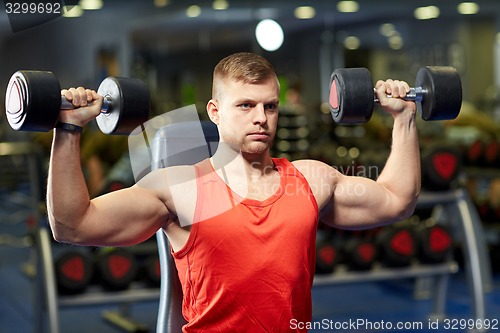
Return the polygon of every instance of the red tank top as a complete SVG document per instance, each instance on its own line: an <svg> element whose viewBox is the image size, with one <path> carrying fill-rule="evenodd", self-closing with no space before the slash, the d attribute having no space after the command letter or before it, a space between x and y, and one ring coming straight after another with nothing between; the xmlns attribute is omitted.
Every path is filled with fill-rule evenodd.
<svg viewBox="0 0 500 333"><path fill-rule="evenodd" d="M198 194L194 220L200 222L193 224L188 241L184 247L173 254L183 290L183 314L188 323L183 328L183 332L253 332L301 332L301 330L292 330L292 322L309 322L312 318L311 289L314 275L315 257L315 243L318 214L317 204L309 186L302 174L287 159L272 159L281 177L280 187L272 196L262 201L244 199L215 217L211 212L218 202L226 202L236 196L214 171L208 159L196 165ZM204 216L214 216L204 220Z"/></svg>

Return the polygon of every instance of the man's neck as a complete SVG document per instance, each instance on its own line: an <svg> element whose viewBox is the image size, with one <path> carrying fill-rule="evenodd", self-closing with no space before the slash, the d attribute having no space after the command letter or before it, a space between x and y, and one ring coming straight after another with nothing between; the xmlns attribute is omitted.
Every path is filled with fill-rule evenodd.
<svg viewBox="0 0 500 333"><path fill-rule="evenodd" d="M273 193L266 190L261 193L255 194L257 186L258 189L270 181L275 182L279 182L279 177L272 180L277 175L274 163L268 151L258 154L242 153L220 143L217 152L211 157L211 162L214 169L227 184L242 197L264 198ZM266 189L265 185L263 188Z"/></svg>
<svg viewBox="0 0 500 333"><path fill-rule="evenodd" d="M220 142L216 152L211 159L212 164L215 169L223 168L229 171L233 171L237 174L241 173L244 171L248 174L255 174L253 173L265 174L274 168L274 163L270 155L269 150L261 153L252 153L242 152L230 146L223 142Z"/></svg>

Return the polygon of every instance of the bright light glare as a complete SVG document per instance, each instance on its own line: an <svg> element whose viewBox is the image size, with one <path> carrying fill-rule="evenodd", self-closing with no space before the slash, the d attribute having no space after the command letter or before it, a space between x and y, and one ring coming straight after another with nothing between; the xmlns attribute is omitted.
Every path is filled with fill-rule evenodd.
<svg viewBox="0 0 500 333"><path fill-rule="evenodd" d="M311 6L299 6L301 7L297 7L294 11L294 14L297 19L310 19L315 17L316 13L315 8Z"/></svg>
<svg viewBox="0 0 500 333"><path fill-rule="evenodd" d="M438 7L434 6L428 6L424 7L420 7L415 9L414 14L415 18L422 20L433 19L439 17L440 13L440 11Z"/></svg>
<svg viewBox="0 0 500 333"><path fill-rule="evenodd" d="M102 0L80 0L79 2L79 6L84 10L97 10L102 8L103 4Z"/></svg>
<svg viewBox="0 0 500 333"><path fill-rule="evenodd" d="M262 48L267 51L274 51L280 48L284 40L284 34L282 29L280 25L276 21L269 19L264 19L258 23L255 32L256 37L257 41Z"/></svg>
<svg viewBox="0 0 500 333"><path fill-rule="evenodd" d="M477 3L471 2L461 2L457 7L458 12L463 15L470 15L477 14L479 11L479 6Z"/></svg>
<svg viewBox="0 0 500 333"><path fill-rule="evenodd" d="M186 10L186 16L191 17L197 17L201 15L201 7L200 7L196 5L190 5Z"/></svg>
<svg viewBox="0 0 500 333"><path fill-rule="evenodd" d="M359 11L359 3L356 1L345 0L343 1L339 1L337 4L337 9L339 12L346 13L351 13Z"/></svg>
<svg viewBox="0 0 500 333"><path fill-rule="evenodd" d="M212 4L212 8L215 10L224 10L228 9L229 5L229 4L227 0L214 0Z"/></svg>
<svg viewBox="0 0 500 333"><path fill-rule="evenodd" d="M64 6L63 11L64 14L61 16L68 18L74 18L82 16L84 12L80 6L76 5L77 6Z"/></svg>

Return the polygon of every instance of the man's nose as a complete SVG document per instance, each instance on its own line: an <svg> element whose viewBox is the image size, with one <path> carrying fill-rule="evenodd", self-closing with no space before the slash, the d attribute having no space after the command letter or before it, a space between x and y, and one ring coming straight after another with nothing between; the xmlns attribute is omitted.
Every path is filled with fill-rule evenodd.
<svg viewBox="0 0 500 333"><path fill-rule="evenodd" d="M265 124L267 121L267 116L266 114L264 105L259 104L254 108L253 117L253 123L256 124Z"/></svg>

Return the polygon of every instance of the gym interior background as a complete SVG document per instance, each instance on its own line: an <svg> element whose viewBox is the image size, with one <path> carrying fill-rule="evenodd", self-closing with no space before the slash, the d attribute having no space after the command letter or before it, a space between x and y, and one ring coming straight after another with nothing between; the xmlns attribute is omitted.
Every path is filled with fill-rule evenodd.
<svg viewBox="0 0 500 333"><path fill-rule="evenodd" d="M390 119L378 110L367 124L344 126L333 123L327 103L332 70L343 67L367 67L374 79L399 78L413 84L417 70L424 65L454 66L462 78L463 105L459 117L453 121L419 122L425 194L413 218L399 223L397 229L350 233L320 228L318 232L318 272L313 291L314 320L327 319L339 323L361 319L376 325L343 331L397 331L396 327L380 327L381 323L424 324L405 331L445 331L446 323L462 331L478 328L500 328L500 251L500 3L496 0L426 2L377 0L340 1L216 0L161 0L83 1L66 1L68 15L16 32L3 6L0 10L0 84L4 92L11 74L20 69L53 71L63 87L80 85L96 89L106 75L136 77L147 83L151 96L151 117L195 103L201 119L205 119L204 107L211 94L211 72L216 62L229 53L246 50L264 55L275 65L282 85L281 116L273 153L284 157L321 159L343 172L376 178L387 156L390 143ZM47 287L39 282L46 270L36 269L41 248L36 240L40 230L47 230L43 196L51 134L12 131L3 115L0 120L0 333L31 332L49 327L48 312L57 310L61 332L110 332L155 330L158 307L158 280L146 268L156 252L154 240L130 250L129 264L137 268L133 283L124 287L118 284L101 286L104 274L94 263L111 249L84 249L52 243L49 248L55 259L75 249L90 259L95 273L85 290L59 290L56 294L57 309L48 309L38 291ZM84 132L82 162L93 196L133 183L127 168L127 137L105 136L91 126ZM258 22L271 18L280 24L285 38L276 51L263 50L254 34ZM422 225L428 231L435 225L445 228L433 236L430 258L424 258ZM359 258L352 256L352 240L369 241L373 246ZM317 327L316 331L342 331L330 326ZM71 266L66 275L83 273ZM78 301L93 296L96 302ZM414 239L414 247L408 248L409 238Z"/></svg>

